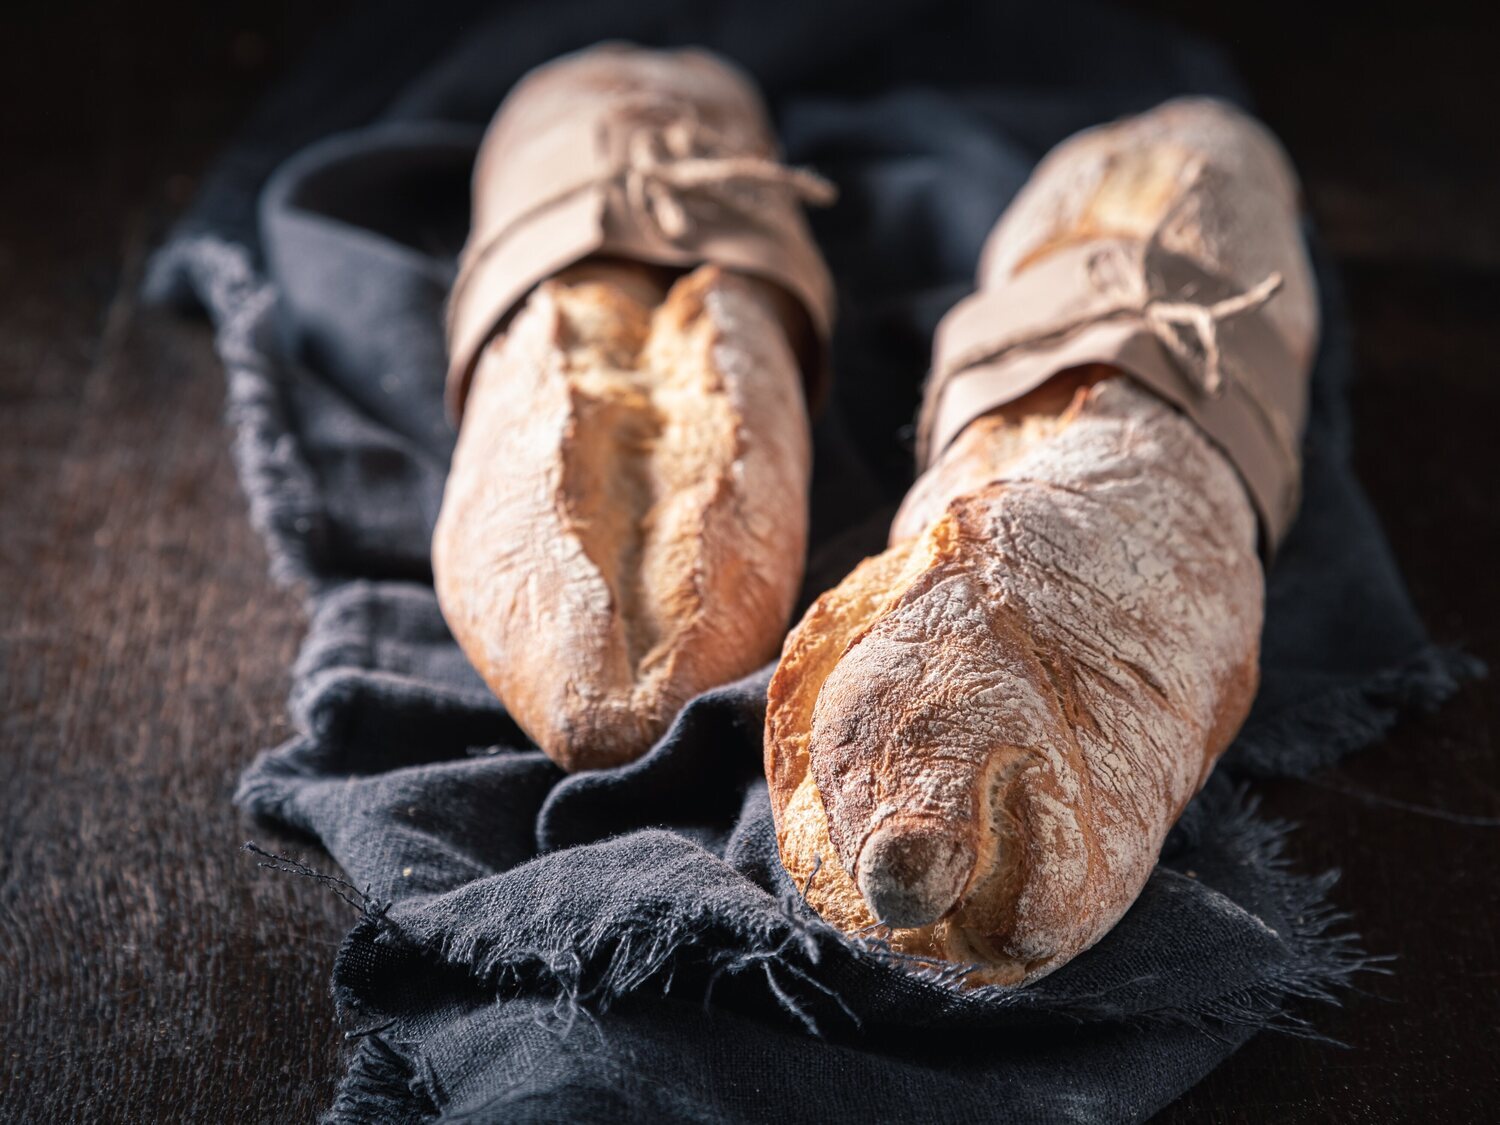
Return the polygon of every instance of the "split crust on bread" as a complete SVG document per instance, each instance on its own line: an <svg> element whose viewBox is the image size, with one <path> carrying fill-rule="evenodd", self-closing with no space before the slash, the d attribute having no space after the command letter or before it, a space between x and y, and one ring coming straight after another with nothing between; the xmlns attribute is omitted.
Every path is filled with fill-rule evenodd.
<svg viewBox="0 0 1500 1125"><path fill-rule="evenodd" d="M688 698L737 678L772 660L794 604L805 553L810 437L799 368L784 324L795 323L786 295L771 285L708 265L681 276L635 263L589 262L542 284L480 357L433 540L434 576L443 614L469 659L522 727L548 755L569 771L630 762L651 746Z"/></svg>

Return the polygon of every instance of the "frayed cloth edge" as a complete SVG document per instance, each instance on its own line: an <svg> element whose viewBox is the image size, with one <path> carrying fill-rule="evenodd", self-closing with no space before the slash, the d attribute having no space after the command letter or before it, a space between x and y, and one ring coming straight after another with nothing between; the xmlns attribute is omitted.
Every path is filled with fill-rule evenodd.
<svg viewBox="0 0 1500 1125"><path fill-rule="evenodd" d="M1213 1037L1240 1040L1238 1032L1274 1031L1335 1043L1284 1006L1290 998L1334 1004L1357 972L1379 971L1384 959L1368 956L1346 924L1350 917L1328 901L1338 873L1303 874L1293 870L1285 845L1293 824L1259 817L1259 800L1244 789L1234 789L1224 813L1214 818L1217 846L1259 867L1269 895L1285 910L1277 929L1288 955L1252 985L1161 1011L1126 1011L1101 994L1067 999L1047 993L1046 987L961 989L966 966L914 967L900 953L892 957L876 942L845 936L809 912L799 898L786 897L752 935L741 935L734 946L713 944L705 935L713 929L688 916L664 930L659 919L639 919L626 928L585 934L568 950L497 948L490 942L439 942L419 948L420 956L464 970L486 996L529 995L551 1000L555 1031L564 1036L579 1018L600 1016L625 997L670 994L676 971L688 963L708 972L709 986L702 1004L711 1005L712 983L724 975L759 974L780 1009L815 1037L823 1032L807 1008L833 1004L857 1027L860 1018L813 973L832 940L860 959L871 960L954 992L953 1004L997 1004L1083 1022L1189 1026ZM403 940L377 903L349 935L338 961L364 942ZM335 991L340 1010L367 1018L384 1016L356 987L343 983Z"/></svg>
<svg viewBox="0 0 1500 1125"><path fill-rule="evenodd" d="M1291 824L1258 816L1259 800L1241 787L1233 790L1224 814L1215 818L1215 846L1244 857L1261 872L1268 893L1286 912L1277 932L1288 954L1253 984L1160 1011L1129 1011L1111 1004L1108 994L1070 998L1048 995L1044 987L962 989L963 965L913 973L900 954L891 959L875 942L843 935L790 898L752 935L733 947L705 943L703 929L686 918L664 932L659 920L588 935L575 949L495 949L482 942L424 944L419 955L467 971L478 990L496 998L522 993L552 1000L549 1023L560 1038L580 1019L592 1019L628 997L670 994L677 969L689 961L710 973L704 1006L711 1006L712 982L722 975L759 974L779 1007L815 1037L824 1033L808 1008L833 1003L858 1027L859 1019L839 995L812 974L832 940L859 957L874 960L955 992L954 1003L996 1004L1084 1022L1186 1026L1235 1045L1264 1029L1337 1044L1314 1027L1308 1017L1286 1010L1292 999L1334 1004L1358 972L1382 971L1384 958L1367 954L1346 924L1350 917L1328 901L1338 873L1304 874L1293 871L1285 850ZM425 1073L419 1044L398 1051L377 1035L366 1035L356 1052L331 1121L342 1125L391 1111L393 1097L408 1114L436 1112L435 1078ZM372 899L338 956L340 963L361 943L402 938ZM334 995L342 1013L377 1020L385 1014L353 985L338 984Z"/></svg>
<svg viewBox="0 0 1500 1125"><path fill-rule="evenodd" d="M321 1125L418 1125L438 1119L439 1111L419 1073L419 1063L378 1033L370 1033L359 1039L349 1060L345 1074L338 1085L332 1105L319 1118Z"/></svg>
<svg viewBox="0 0 1500 1125"><path fill-rule="evenodd" d="M1405 716L1430 712L1452 697L1465 684L1489 674L1484 662L1454 646L1429 645L1403 664L1297 702L1254 724L1250 732L1243 732L1220 766L1237 775L1261 778L1306 777L1330 766L1346 755L1377 742Z"/></svg>
<svg viewBox="0 0 1500 1125"><path fill-rule="evenodd" d="M163 301L191 293L207 311L215 329L215 349L225 368L227 387L225 418L232 431L232 455L239 481L248 503L251 522L265 541L272 578L282 585L316 585L325 521L316 484L289 427L275 365L261 342L271 334L276 295L274 286L256 270L248 248L206 234L175 241L158 250L149 267L147 294Z"/></svg>

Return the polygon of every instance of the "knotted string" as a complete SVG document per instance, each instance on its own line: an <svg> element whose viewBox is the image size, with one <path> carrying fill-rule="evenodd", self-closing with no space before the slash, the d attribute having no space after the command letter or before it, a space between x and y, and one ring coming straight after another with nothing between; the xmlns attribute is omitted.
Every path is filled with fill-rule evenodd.
<svg viewBox="0 0 1500 1125"><path fill-rule="evenodd" d="M1114 306L1112 313L1135 312L1177 363L1179 370L1208 397L1218 398L1233 372L1223 365L1218 329L1223 322L1263 307L1283 286L1285 278L1276 270L1246 290L1207 305L1186 295L1171 298L1153 293L1150 267L1154 250L1168 251L1162 240L1168 228L1194 196L1194 191L1206 171L1206 163L1200 156L1185 171L1181 188L1171 206L1161 215L1144 242L1134 280L1118 272L1111 276L1106 265L1122 266L1120 254L1106 250L1088 261L1089 282L1106 298L1133 291L1136 296ZM1296 440L1287 418L1259 393L1253 381L1234 379L1252 408L1260 415L1285 457L1294 462L1298 459ZM1196 348L1184 340L1185 331L1191 334Z"/></svg>
<svg viewBox="0 0 1500 1125"><path fill-rule="evenodd" d="M1126 318L1143 326L1160 344L1181 376L1205 398L1218 398L1231 380L1240 388L1242 401L1261 421L1287 463L1295 466L1299 458L1292 422L1264 392L1259 380L1237 377L1232 365L1225 362L1220 336L1223 323L1262 308L1284 286L1283 274L1273 271L1255 285L1215 301L1197 300L1197 286L1190 282L1175 293L1161 292L1164 283L1157 275L1158 253L1178 256L1162 240L1186 206L1200 198L1199 183L1209 166L1201 157L1183 170L1174 200L1141 241L1133 246L1111 242L1087 255L1084 266L1086 284L1093 289L1093 299L1060 299L1057 317L1040 322L1026 318L987 336L977 322L992 310L1007 324L1007 283L975 297L956 323L982 341L962 350L945 351L942 346L918 437L929 460L937 451L931 448L942 389L949 379L1000 360L1014 352L1052 346L1094 325ZM1207 281L1214 272L1199 263ZM1028 299L1035 305L1038 299L1034 292ZM1198 265L1191 255L1184 260Z"/></svg>
<svg viewBox="0 0 1500 1125"><path fill-rule="evenodd" d="M1185 296L1174 299L1152 293L1150 266L1153 250L1166 248L1161 240L1169 225L1193 197L1192 192L1204 174L1205 164L1200 157L1185 171L1183 184L1173 204L1160 217L1146 239L1139 260L1139 274L1131 281L1117 273L1112 276L1106 267L1119 263L1119 253L1105 250L1088 261L1088 279L1102 295L1113 298L1132 289L1138 297L1113 306L1111 313L1135 312L1178 363L1180 369L1209 397L1218 397L1226 381L1218 330L1221 323L1264 306L1285 283L1281 274L1274 271L1247 290L1207 305ZM1196 349L1184 339L1184 329L1192 334Z"/></svg>
<svg viewBox="0 0 1500 1125"><path fill-rule="evenodd" d="M816 174L759 157L712 155L744 146L728 144L725 137L706 127L691 107L667 107L670 117L665 124L642 124L628 137L624 167L601 178L602 183L621 178L628 202L637 214L648 217L665 240L676 242L692 231L692 220L679 195L694 191L732 205L737 191L783 190L808 205L825 206L832 203L838 194L834 185ZM649 108L661 113L662 103L652 102Z"/></svg>
<svg viewBox="0 0 1500 1125"><path fill-rule="evenodd" d="M1155 299L1148 301L1142 310L1143 318L1157 337L1189 372L1201 374L1200 386L1211 397L1217 397L1222 389L1224 378L1218 339L1218 325L1226 320L1264 305L1283 285L1283 277L1274 271L1250 290L1209 305L1186 301L1177 302ZM1192 329L1202 355L1202 369L1199 373L1194 351L1185 345L1177 329Z"/></svg>

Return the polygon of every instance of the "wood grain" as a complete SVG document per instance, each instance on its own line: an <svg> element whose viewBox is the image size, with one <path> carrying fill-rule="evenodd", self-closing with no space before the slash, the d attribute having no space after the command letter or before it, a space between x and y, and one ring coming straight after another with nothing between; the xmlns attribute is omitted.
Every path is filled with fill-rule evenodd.
<svg viewBox="0 0 1500 1125"><path fill-rule="evenodd" d="M0 362L4 437L0 439L0 692L4 692L0 896L0 1119L29 1121L310 1121L329 1099L338 1059L327 981L334 950L350 920L341 904L309 887L260 872L236 849L248 831L229 803L237 772L255 750L285 737L286 670L303 623L295 595L272 587L227 456L222 384L206 327L141 309L134 298L145 251L191 186L178 177L196 171L266 79L267 39L232 25L186 26L155 43L156 20L118 27L104 10L77 12L68 28L35 28L32 42L12 43L0 71L30 80L20 148L0 182L0 214L7 216L0 266ZM180 66L193 32L201 33L198 69Z"/></svg>
<svg viewBox="0 0 1500 1125"><path fill-rule="evenodd" d="M145 6L62 4L19 11L0 38L0 108L8 139L0 192L0 902L0 1121L309 1121L328 1102L340 1063L327 982L334 948L350 919L344 906L314 887L259 871L236 847L247 834L318 859L316 851L245 824L228 803L235 776L254 751L285 736L286 670L303 625L295 594L272 587L228 460L220 377L205 328L140 308L132 296L144 256L230 129L297 49L341 7L264 3L189 6L156 0ZM1433 631L1500 665L1500 585L1492 575L1500 532L1492 425L1500 409L1494 310L1500 306L1500 224L1492 205L1497 156L1488 111L1494 29L1454 23L1416 32L1371 14L1352 26L1282 1L1250 7L1161 2L1149 5L1228 42L1303 172L1321 225L1346 270L1360 340L1359 465ZM1487 1045L1496 1033L1500 833L1497 691L1492 680L1314 782L1266 786L1268 811L1305 822L1293 845L1300 866L1345 868L1336 901L1355 913L1370 949L1399 955L1394 976L1366 978L1367 995L1313 1014L1348 1050L1261 1035L1162 1116L1169 1122L1474 1120L1500 1093Z"/></svg>

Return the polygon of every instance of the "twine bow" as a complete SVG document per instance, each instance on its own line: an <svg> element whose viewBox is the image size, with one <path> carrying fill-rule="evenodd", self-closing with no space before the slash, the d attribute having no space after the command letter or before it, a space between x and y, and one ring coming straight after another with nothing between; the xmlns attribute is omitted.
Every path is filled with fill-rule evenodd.
<svg viewBox="0 0 1500 1125"><path fill-rule="evenodd" d="M750 191L781 190L810 205L825 206L833 203L838 190L827 180L807 170L789 167L761 157L714 155L740 146L727 144L727 138L704 125L687 106L675 111L665 124L641 124L627 139L624 166L608 178L621 178L628 203L637 214L648 217L664 239L675 242L692 232L692 219L680 196L693 191L732 206L736 195L748 187Z"/></svg>
<svg viewBox="0 0 1500 1125"><path fill-rule="evenodd" d="M1218 327L1225 321L1260 308L1284 285L1283 275L1274 271L1250 288L1207 305L1186 294L1173 298L1153 293L1150 271L1153 250L1164 249L1161 239L1169 224L1193 196L1192 190L1204 173L1204 163L1198 160L1184 175L1185 183L1173 205L1162 215L1147 238L1139 258L1139 268L1134 278L1126 277L1118 252L1104 251L1088 260L1088 279L1102 295L1113 297L1133 290L1137 296L1116 306L1115 312L1135 312L1178 363L1180 369L1210 397L1219 397L1225 381ZM1196 347L1189 344L1184 335L1190 334Z"/></svg>
<svg viewBox="0 0 1500 1125"><path fill-rule="evenodd" d="M1226 320L1261 307L1282 287L1283 279L1280 273L1273 272L1252 288L1209 305L1188 301L1170 301L1154 298L1147 301L1141 311L1146 324L1186 371L1198 376L1202 390L1213 398L1221 393L1224 379L1217 327ZM1197 353L1183 341L1181 329L1190 330L1197 341Z"/></svg>

